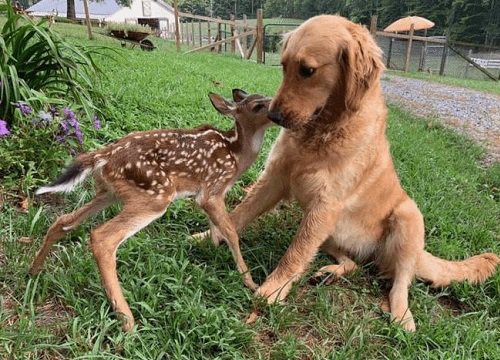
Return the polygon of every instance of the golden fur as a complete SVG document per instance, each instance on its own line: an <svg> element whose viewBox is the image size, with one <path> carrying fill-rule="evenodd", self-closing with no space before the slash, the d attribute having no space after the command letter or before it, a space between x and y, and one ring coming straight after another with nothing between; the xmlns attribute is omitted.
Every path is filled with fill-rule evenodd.
<svg viewBox="0 0 500 360"><path fill-rule="evenodd" d="M342 275L357 268L352 258L374 260L381 272L394 281L389 296L390 313L406 330L415 331L415 325L408 303L408 288L415 276L431 283L435 286L447 286L452 281L468 280L473 283L483 281L494 272L499 259L495 254L487 253L458 262L445 261L434 256L424 250L424 225L423 218L416 204L401 187L391 157L385 135L387 111L381 91L380 77L384 68L380 50L366 29L341 17L324 15L309 19L284 40L282 59L284 79L270 107L270 119L284 126L270 154L264 171L245 199L230 215L239 232L255 218L275 205L280 200L289 197L295 198L303 209L304 215L297 234L276 268L256 293L273 302L285 298L292 284L305 270L320 248L337 260L339 264L323 267L319 272Z"/></svg>

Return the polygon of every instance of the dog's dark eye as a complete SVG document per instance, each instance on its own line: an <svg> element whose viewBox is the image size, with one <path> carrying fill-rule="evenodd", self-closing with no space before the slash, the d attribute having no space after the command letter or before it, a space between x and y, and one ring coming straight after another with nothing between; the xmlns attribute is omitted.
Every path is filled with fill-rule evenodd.
<svg viewBox="0 0 500 360"><path fill-rule="evenodd" d="M315 72L316 69L302 65L301 65L299 69L299 72L301 76L306 78L312 76Z"/></svg>
<svg viewBox="0 0 500 360"><path fill-rule="evenodd" d="M254 106L251 110L252 112L256 113L263 109L264 108L264 104L258 104Z"/></svg>

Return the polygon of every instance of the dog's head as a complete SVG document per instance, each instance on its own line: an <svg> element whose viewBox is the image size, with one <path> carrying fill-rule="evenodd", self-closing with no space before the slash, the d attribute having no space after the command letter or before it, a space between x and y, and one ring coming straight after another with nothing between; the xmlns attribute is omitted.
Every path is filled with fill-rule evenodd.
<svg viewBox="0 0 500 360"><path fill-rule="evenodd" d="M327 106L334 107L333 111L338 112L347 111L354 112L358 110L366 92L379 78L384 66L381 60L381 51L366 29L339 16L323 15L308 20L295 30L285 36L283 43L281 62L283 66L284 79L271 105L269 116L272 121L284 127L293 129L302 127L319 116Z"/></svg>

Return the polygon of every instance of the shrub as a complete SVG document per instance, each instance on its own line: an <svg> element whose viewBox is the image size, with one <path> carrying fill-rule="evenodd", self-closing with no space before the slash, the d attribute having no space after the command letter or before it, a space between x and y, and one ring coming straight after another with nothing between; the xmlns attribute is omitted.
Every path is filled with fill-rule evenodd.
<svg viewBox="0 0 500 360"><path fill-rule="evenodd" d="M10 5L7 6L7 20L0 32L0 118L5 120L12 126L14 122L16 106L21 103L29 104L36 113L48 104L55 104L64 102L74 104L76 108L81 109L90 120L95 112L100 112L98 108L104 104L104 97L96 88L97 77L101 72L94 61L93 56L105 54L105 47L82 47L70 44L45 25L45 20L36 22L22 15L14 13Z"/></svg>
<svg viewBox="0 0 500 360"><path fill-rule="evenodd" d="M106 26L108 33L112 31L122 31L126 33L131 32L135 32L152 33L152 29L147 25L134 24L118 23L109 22Z"/></svg>

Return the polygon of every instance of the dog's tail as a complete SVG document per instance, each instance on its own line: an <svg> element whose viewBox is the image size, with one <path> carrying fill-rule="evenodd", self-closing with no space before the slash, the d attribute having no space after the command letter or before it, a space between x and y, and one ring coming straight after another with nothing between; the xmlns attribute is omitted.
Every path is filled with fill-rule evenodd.
<svg viewBox="0 0 500 360"><path fill-rule="evenodd" d="M430 282L432 287L441 287L448 286L453 281L462 281L467 280L471 283L478 283L484 281L494 273L497 265L500 261L497 255L490 253L485 253L471 257L462 261L448 261L434 256L428 252L422 251L417 261L416 276L426 282Z"/></svg>
<svg viewBox="0 0 500 360"><path fill-rule="evenodd" d="M70 192L87 177L91 173L105 165L107 161L103 159L95 160L96 158L93 153L79 155L72 164L64 170L62 174L53 182L50 185L39 188L35 193L37 195L55 192Z"/></svg>

